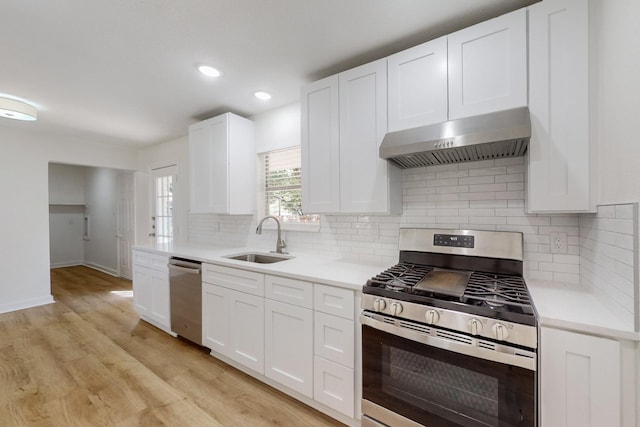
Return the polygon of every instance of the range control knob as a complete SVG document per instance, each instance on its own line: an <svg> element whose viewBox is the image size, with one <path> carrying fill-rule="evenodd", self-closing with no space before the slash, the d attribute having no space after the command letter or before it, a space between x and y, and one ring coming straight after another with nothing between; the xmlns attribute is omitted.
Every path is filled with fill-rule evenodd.
<svg viewBox="0 0 640 427"><path fill-rule="evenodd" d="M386 307L386 303L385 300L381 299L376 299L373 304L374 308L375 311L379 312L383 311Z"/></svg>
<svg viewBox="0 0 640 427"><path fill-rule="evenodd" d="M468 324L469 330L472 335L479 335L482 331L482 324L480 320L473 318L468 322Z"/></svg>
<svg viewBox="0 0 640 427"><path fill-rule="evenodd" d="M400 314L402 312L403 308L401 304L397 302L393 302L390 306L390 310L392 314L392 315L396 316Z"/></svg>
<svg viewBox="0 0 640 427"><path fill-rule="evenodd" d="M425 314L426 323L431 324L435 324L438 322L439 318L440 317L438 312L434 310L428 310Z"/></svg>
<svg viewBox="0 0 640 427"><path fill-rule="evenodd" d="M506 326L500 323L496 323L492 326L492 330L494 337L498 340L506 340L509 334Z"/></svg>

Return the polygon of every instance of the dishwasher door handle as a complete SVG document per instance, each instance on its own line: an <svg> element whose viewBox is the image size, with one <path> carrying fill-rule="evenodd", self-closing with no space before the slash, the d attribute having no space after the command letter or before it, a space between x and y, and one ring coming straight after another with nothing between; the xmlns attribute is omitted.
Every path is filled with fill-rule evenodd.
<svg viewBox="0 0 640 427"><path fill-rule="evenodd" d="M179 266L171 264L168 264L169 269L174 269L185 273L192 274L200 274L200 269L198 268L192 268Z"/></svg>

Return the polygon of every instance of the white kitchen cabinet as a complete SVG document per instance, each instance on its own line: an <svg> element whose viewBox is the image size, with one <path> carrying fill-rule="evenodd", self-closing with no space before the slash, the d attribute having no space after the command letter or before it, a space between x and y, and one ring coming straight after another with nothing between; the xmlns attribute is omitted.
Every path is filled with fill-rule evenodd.
<svg viewBox="0 0 640 427"><path fill-rule="evenodd" d="M379 146L387 130L387 91L386 58L350 70L307 86L302 91L302 108L303 204L303 209L310 213L364 213L399 214L401 210L401 173L399 169L379 157Z"/></svg>
<svg viewBox="0 0 640 427"><path fill-rule="evenodd" d="M350 290L321 284L314 284L314 399L333 409L350 417L354 417L355 409L356 374L355 369L355 336L357 324L354 319L355 303L354 292Z"/></svg>
<svg viewBox="0 0 640 427"><path fill-rule="evenodd" d="M239 269L229 268L203 263L203 288L202 292L203 316L203 345L220 354L262 375L264 374L264 297L264 275ZM246 289L253 292L247 294Z"/></svg>
<svg viewBox="0 0 640 427"><path fill-rule="evenodd" d="M190 207L192 213L251 214L256 210L256 160L253 131L253 122L231 113L221 115L189 126L190 187Z"/></svg>
<svg viewBox="0 0 640 427"><path fill-rule="evenodd" d="M387 129L387 79L386 58L344 72L339 75L340 183L340 210L344 213L401 213L401 171L389 162L379 157L379 147Z"/></svg>
<svg viewBox="0 0 640 427"><path fill-rule="evenodd" d="M319 402L349 417L354 417L354 399L355 395L354 374L353 369L349 369L343 366L320 357L315 357L314 362L314 399Z"/></svg>
<svg viewBox="0 0 640 427"><path fill-rule="evenodd" d="M527 12L524 8L469 27L448 35L449 116L450 120L518 107L527 106Z"/></svg>
<svg viewBox="0 0 640 427"><path fill-rule="evenodd" d="M354 369L354 361L355 357L354 352L355 332L353 320L338 317L319 312L315 312L314 333L314 351L316 355L338 363L348 368Z"/></svg>
<svg viewBox="0 0 640 427"><path fill-rule="evenodd" d="M313 283L284 277L265 275L265 375L270 378L308 397L313 398Z"/></svg>
<svg viewBox="0 0 640 427"><path fill-rule="evenodd" d="M387 58L388 76L388 128L390 132L446 121L448 117L447 36L439 38L392 55Z"/></svg>
<svg viewBox="0 0 640 427"><path fill-rule="evenodd" d="M171 330L169 275L168 268L168 257L141 251L133 251L133 285L134 307L142 319L167 332Z"/></svg>
<svg viewBox="0 0 640 427"><path fill-rule="evenodd" d="M541 331L540 356L540 395L541 427L584 427L621 426L621 344L616 340L543 327Z"/></svg>
<svg viewBox="0 0 640 427"><path fill-rule="evenodd" d="M595 91L590 90L589 55L589 2L581 0L546 0L529 7L529 76L530 96L529 107L531 118L532 134L528 150L528 170L527 211L532 212L595 212L595 180L592 162L589 110Z"/></svg>
<svg viewBox="0 0 640 427"><path fill-rule="evenodd" d="M274 380L308 397L313 397L313 313L310 309L272 300L265 299L265 375Z"/></svg>
<svg viewBox="0 0 640 427"><path fill-rule="evenodd" d="M229 339L230 328L229 330L229 292L231 291L224 287L203 283L202 291L203 317L202 331L203 335L202 341L204 346L218 353L229 356L230 352Z"/></svg>
<svg viewBox="0 0 640 427"><path fill-rule="evenodd" d="M230 352L229 357L247 367L261 374L264 374L264 299L258 296L230 290L229 295L229 323L230 331L229 335Z"/></svg>
<svg viewBox="0 0 640 427"><path fill-rule="evenodd" d="M302 161L302 195L303 211L311 213L340 212L340 188L339 161L340 157L339 122L338 75L336 75L315 82L303 88L301 93Z"/></svg>

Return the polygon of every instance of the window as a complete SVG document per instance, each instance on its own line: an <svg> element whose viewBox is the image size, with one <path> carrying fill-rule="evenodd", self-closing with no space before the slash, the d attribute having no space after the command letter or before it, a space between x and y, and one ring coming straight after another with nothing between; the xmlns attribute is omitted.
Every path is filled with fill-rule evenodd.
<svg viewBox="0 0 640 427"><path fill-rule="evenodd" d="M177 169L175 165L164 167L152 170L153 202L153 210L152 221L156 239L161 242L167 241L173 239L173 203Z"/></svg>
<svg viewBox="0 0 640 427"><path fill-rule="evenodd" d="M299 146L287 149L267 152L262 155L264 191L264 214L278 217L284 225L291 225L296 224L302 226L306 224L319 224L319 215L307 215L302 212L301 167L301 151Z"/></svg>

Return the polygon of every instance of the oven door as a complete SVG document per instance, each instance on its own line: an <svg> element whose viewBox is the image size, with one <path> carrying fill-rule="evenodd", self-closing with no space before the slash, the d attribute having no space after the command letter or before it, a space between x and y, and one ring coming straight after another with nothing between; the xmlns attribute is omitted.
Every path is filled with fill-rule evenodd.
<svg viewBox="0 0 640 427"><path fill-rule="evenodd" d="M363 395L363 426L422 426L437 427L460 426L535 426L536 364L535 353L524 351L525 357L516 354L506 357L498 352L471 345L464 340L456 341L455 334L444 330L443 335L450 335L449 339L440 337L430 327L389 318L386 322L362 316ZM473 342L474 337L466 337Z"/></svg>

